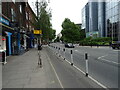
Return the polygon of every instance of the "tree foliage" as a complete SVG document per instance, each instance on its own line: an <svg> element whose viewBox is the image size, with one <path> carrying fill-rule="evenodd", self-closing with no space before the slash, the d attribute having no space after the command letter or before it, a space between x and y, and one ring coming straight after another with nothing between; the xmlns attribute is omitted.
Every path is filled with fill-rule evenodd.
<svg viewBox="0 0 120 90"><path fill-rule="evenodd" d="M55 34L55 30L52 29L52 25L50 21L51 21L52 13L51 15L51 10L48 8L47 7L48 5L46 1L44 0L40 1L42 2L38 2L38 23L36 24L38 29L42 30L42 40L47 41L45 42L49 42L49 40L54 39Z"/></svg>
<svg viewBox="0 0 120 90"><path fill-rule="evenodd" d="M73 43L75 41L79 41L80 39L80 29L77 25L70 21L71 20L67 18L63 21L62 26L62 32L61 30L62 35L62 39L66 42L72 42Z"/></svg>

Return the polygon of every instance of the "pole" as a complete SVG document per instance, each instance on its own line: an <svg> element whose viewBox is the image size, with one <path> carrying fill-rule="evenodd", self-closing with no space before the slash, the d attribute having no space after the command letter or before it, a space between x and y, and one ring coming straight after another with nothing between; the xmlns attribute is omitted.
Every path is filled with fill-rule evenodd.
<svg viewBox="0 0 120 90"><path fill-rule="evenodd" d="M71 64L73 67L73 51L71 49Z"/></svg>
<svg viewBox="0 0 120 90"><path fill-rule="evenodd" d="M56 48L56 56L57 54L57 46Z"/></svg>
<svg viewBox="0 0 120 90"><path fill-rule="evenodd" d="M6 57L6 51L4 51L5 55L5 60L4 64L8 63L7 62Z"/></svg>
<svg viewBox="0 0 120 90"><path fill-rule="evenodd" d="M65 59L65 49L63 49L64 53L64 61Z"/></svg>
<svg viewBox="0 0 120 90"><path fill-rule="evenodd" d="M60 47L59 50L59 58L61 56L60 53Z"/></svg>
<svg viewBox="0 0 120 90"><path fill-rule="evenodd" d="M88 77L88 53L85 53L85 57L86 63L86 77Z"/></svg>

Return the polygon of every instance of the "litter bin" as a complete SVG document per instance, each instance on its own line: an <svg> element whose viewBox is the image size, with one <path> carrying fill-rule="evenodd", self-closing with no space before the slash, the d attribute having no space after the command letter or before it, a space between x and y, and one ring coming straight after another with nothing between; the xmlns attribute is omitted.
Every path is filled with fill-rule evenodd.
<svg viewBox="0 0 120 90"><path fill-rule="evenodd" d="M0 62L6 64L4 63L8 63L6 61L6 51L4 50L0 50Z"/></svg>
<svg viewBox="0 0 120 90"><path fill-rule="evenodd" d="M2 62L5 62L5 52L2 52Z"/></svg>

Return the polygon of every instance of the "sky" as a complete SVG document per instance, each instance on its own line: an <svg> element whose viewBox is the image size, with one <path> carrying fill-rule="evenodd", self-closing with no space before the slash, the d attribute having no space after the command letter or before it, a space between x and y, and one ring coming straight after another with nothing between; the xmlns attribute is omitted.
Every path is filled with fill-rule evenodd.
<svg viewBox="0 0 120 90"><path fill-rule="evenodd" d="M81 14L82 15L81 13L82 9L88 1L89 0L48 0L50 1L49 6L52 10L52 19L51 24L52 22L52 28L56 30L56 34L59 34L61 32L62 28L61 26L63 21L64 21L65 18L69 18L70 20L76 24L82 23L82 18ZM33 3L37 0L28 0L28 1L30 5L33 9L34 11L35 9L34 10L34 5Z"/></svg>

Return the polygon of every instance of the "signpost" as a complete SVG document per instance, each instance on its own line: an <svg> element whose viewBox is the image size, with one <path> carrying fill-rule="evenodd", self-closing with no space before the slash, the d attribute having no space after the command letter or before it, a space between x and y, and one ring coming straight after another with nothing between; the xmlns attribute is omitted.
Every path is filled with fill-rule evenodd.
<svg viewBox="0 0 120 90"><path fill-rule="evenodd" d="M37 35L39 35L40 36L38 40L38 44L39 42L41 45L41 40L42 30L34 30L34 34Z"/></svg>

